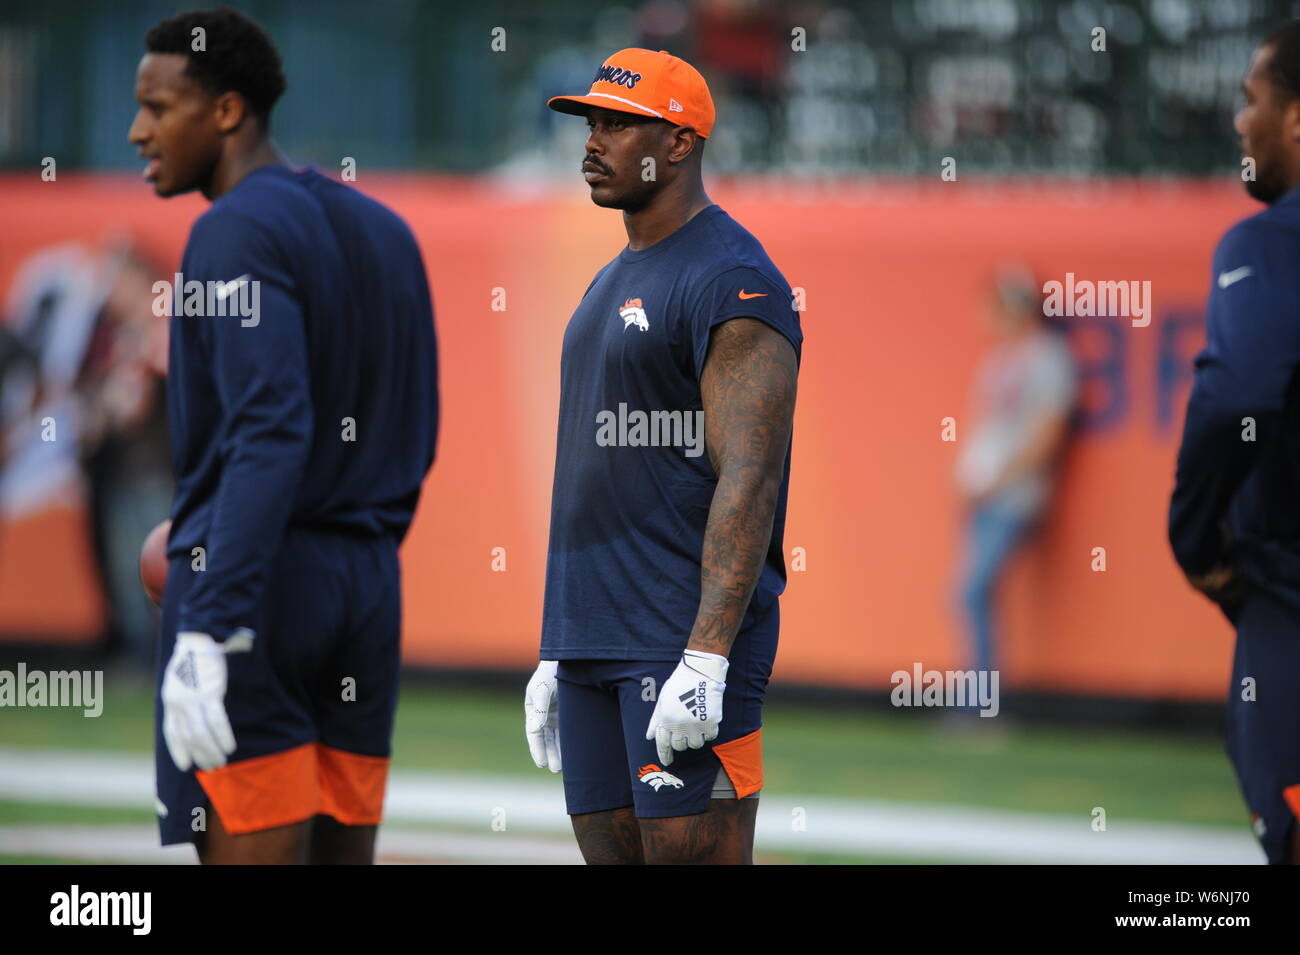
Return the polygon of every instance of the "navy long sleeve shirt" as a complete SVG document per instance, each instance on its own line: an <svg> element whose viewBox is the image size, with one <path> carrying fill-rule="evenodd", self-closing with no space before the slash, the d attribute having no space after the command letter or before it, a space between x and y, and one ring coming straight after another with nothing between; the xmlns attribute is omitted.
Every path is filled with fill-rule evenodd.
<svg viewBox="0 0 1300 955"><path fill-rule="evenodd" d="M1293 190L1264 211L1234 226L1219 243L1213 258L1212 285L1207 308L1207 345L1195 360L1195 378L1187 410L1169 516L1169 536L1178 564L1190 575L1200 575L1219 563L1229 563L1253 583L1300 600L1300 402L1296 372L1300 365L1300 190ZM1225 548L1224 527L1233 543Z"/></svg>
<svg viewBox="0 0 1300 955"><path fill-rule="evenodd" d="M264 593L268 569L288 526L299 525L356 534L405 536L434 453L438 423L437 359L431 299L419 250L404 222L380 204L313 171L271 166L253 171L195 222L184 256L171 326L167 396L176 490L168 555L190 555L202 546L205 562L180 610L179 627L223 639L247 624Z"/></svg>

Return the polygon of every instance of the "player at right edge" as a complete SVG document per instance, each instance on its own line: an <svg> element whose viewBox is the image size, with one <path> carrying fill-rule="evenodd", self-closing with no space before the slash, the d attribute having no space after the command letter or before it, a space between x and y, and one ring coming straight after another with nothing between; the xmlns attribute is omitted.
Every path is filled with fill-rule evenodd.
<svg viewBox="0 0 1300 955"><path fill-rule="evenodd" d="M1169 536L1177 561L1192 585L1220 605L1237 630L1232 678L1227 699L1227 745L1256 833L1271 864L1300 862L1300 602L1300 352L1300 22L1286 23L1259 46L1243 83L1245 102L1234 121L1247 162L1243 164L1247 193L1270 207L1230 228L1215 250L1206 321L1207 346L1196 358L1169 517Z"/></svg>

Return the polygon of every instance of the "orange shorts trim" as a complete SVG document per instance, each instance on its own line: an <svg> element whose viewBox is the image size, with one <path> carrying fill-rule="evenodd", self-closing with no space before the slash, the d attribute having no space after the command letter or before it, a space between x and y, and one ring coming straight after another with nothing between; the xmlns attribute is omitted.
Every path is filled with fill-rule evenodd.
<svg viewBox="0 0 1300 955"><path fill-rule="evenodd" d="M236 835L300 822L314 815L319 802L315 743L308 743L286 751L227 764L214 770L199 770L196 774L226 830Z"/></svg>
<svg viewBox="0 0 1300 955"><path fill-rule="evenodd" d="M378 825L381 819L390 759L350 753L317 743L318 775L321 795L320 812L331 816L344 825Z"/></svg>
<svg viewBox="0 0 1300 955"><path fill-rule="evenodd" d="M763 776L761 746L761 727L751 733L726 743L715 745L712 750L719 758L736 791L736 799L742 799L762 789L763 783Z"/></svg>
<svg viewBox="0 0 1300 955"><path fill-rule="evenodd" d="M1300 820L1300 784L1294 784L1283 789L1283 796L1288 805L1295 816Z"/></svg>
<svg viewBox="0 0 1300 955"><path fill-rule="evenodd" d="M199 770L195 773L227 832L238 835L301 822L317 814L329 815L346 825L377 825L380 821L390 759L349 753L312 742L275 754L243 760L209 771Z"/></svg>

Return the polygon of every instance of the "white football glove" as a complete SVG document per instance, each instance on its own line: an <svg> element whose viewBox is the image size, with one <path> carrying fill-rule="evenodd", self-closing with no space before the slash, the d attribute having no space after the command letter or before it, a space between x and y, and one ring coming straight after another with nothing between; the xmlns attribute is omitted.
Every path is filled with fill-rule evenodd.
<svg viewBox="0 0 1300 955"><path fill-rule="evenodd" d="M174 649L165 671L161 691L163 707L163 736L169 752L178 769L185 772L193 765L205 770L215 769L227 763L227 756L235 751L236 745L224 704L227 681L227 667L224 647L207 634L195 632L180 632L177 637Z"/></svg>
<svg viewBox="0 0 1300 955"><path fill-rule="evenodd" d="M526 737L533 760L538 768L549 768L552 773L561 772L561 757L558 731L557 678L558 661L541 661L527 686L525 695Z"/></svg>
<svg viewBox="0 0 1300 955"><path fill-rule="evenodd" d="M674 750L698 749L719 736L725 680L729 662L725 656L687 649L675 670L659 689L656 704L647 729L646 740L656 740L658 754L663 767L671 764Z"/></svg>

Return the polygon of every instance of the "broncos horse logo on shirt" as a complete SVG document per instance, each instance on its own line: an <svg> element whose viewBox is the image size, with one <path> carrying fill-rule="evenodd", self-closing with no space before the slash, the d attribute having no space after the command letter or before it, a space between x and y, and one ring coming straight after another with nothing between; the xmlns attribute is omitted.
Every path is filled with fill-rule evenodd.
<svg viewBox="0 0 1300 955"><path fill-rule="evenodd" d="M624 329L635 324L640 331L648 331L648 320L640 298L630 298L625 302L620 311L620 316L625 321Z"/></svg>
<svg viewBox="0 0 1300 955"><path fill-rule="evenodd" d="M665 771L654 763L642 766L638 773L639 780L653 787L656 792L666 785L679 789L684 787L683 781L677 777Z"/></svg>

